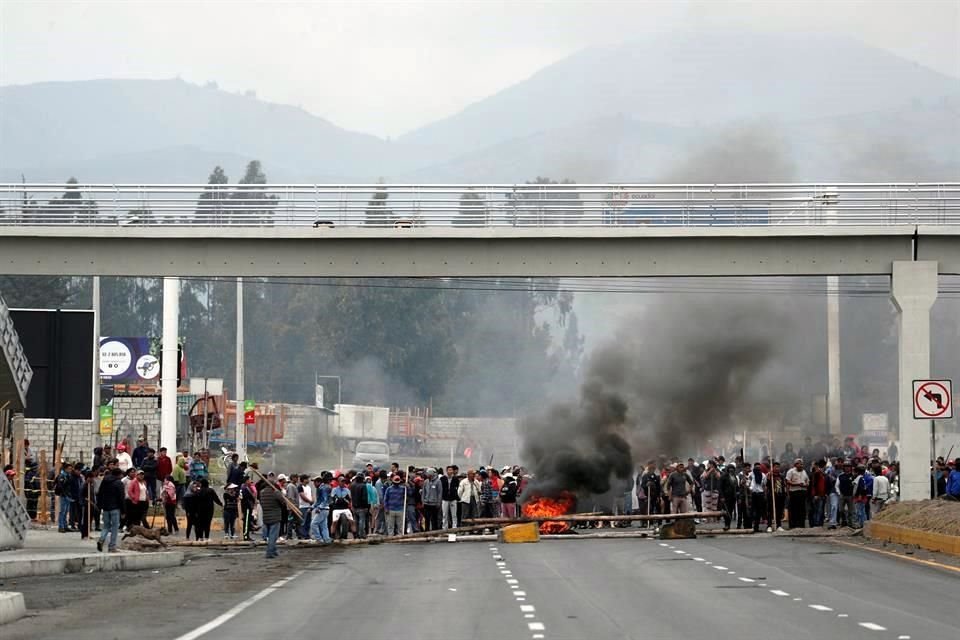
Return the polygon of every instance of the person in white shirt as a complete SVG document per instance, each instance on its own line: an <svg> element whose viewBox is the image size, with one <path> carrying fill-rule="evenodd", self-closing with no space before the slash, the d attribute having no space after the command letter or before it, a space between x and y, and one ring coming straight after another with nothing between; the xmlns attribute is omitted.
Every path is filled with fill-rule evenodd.
<svg viewBox="0 0 960 640"><path fill-rule="evenodd" d="M873 490L871 510L871 514L879 512L887 501L890 499L890 493L891 487L889 479L880 472L874 477L873 484Z"/></svg>
<svg viewBox="0 0 960 640"><path fill-rule="evenodd" d="M810 481L801 458L795 458L794 467L787 471L785 478L788 491L789 529L804 528L806 520L806 504Z"/></svg>
<svg viewBox="0 0 960 640"><path fill-rule="evenodd" d="M120 443L117 447L117 454L118 468L125 474L133 465L132 458L126 450L126 444Z"/></svg>

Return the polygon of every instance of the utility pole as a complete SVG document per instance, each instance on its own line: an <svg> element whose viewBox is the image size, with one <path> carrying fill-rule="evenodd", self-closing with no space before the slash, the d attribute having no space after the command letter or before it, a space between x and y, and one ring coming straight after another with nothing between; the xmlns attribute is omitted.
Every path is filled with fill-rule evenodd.
<svg viewBox="0 0 960 640"><path fill-rule="evenodd" d="M246 460L246 426L244 422L242 408L244 400L244 355L243 351L244 337L243 302L243 282L242 277L237 277L236 306L237 325L236 330L236 411L235 450L239 456L239 460Z"/></svg>

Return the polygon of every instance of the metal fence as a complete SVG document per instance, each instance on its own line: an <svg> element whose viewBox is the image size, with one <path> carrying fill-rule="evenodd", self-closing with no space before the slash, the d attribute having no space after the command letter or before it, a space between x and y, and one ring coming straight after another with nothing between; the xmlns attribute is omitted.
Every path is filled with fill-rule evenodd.
<svg viewBox="0 0 960 640"><path fill-rule="evenodd" d="M944 225L960 223L960 182L939 183L772 184L342 184L199 185L195 184L0 184L0 226L151 226L205 228L235 227L310 227L318 229L349 227L409 228L416 227L594 227L650 225L673 226L855 225Z"/></svg>

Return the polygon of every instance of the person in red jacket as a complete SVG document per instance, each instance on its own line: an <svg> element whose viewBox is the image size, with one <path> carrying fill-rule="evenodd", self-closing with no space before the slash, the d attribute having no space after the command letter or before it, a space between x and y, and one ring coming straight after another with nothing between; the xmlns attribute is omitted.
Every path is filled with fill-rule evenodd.
<svg viewBox="0 0 960 640"><path fill-rule="evenodd" d="M173 460L168 456L166 447L161 447L158 452L157 463L157 478L162 482L166 480L168 476L172 475L173 469Z"/></svg>

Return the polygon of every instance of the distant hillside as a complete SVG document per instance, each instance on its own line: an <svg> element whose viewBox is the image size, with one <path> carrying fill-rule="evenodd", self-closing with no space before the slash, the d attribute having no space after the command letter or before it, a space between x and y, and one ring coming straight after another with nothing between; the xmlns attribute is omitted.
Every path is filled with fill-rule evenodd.
<svg viewBox="0 0 960 640"><path fill-rule="evenodd" d="M850 39L829 35L721 31L710 33L675 33L650 38L615 47L587 49L539 71L530 78L470 106L455 115L404 135L398 141L428 148L438 157L458 155L464 151L622 113L639 121L686 126L707 127L734 120L769 117L784 121L835 116L899 107L917 101L936 102L943 96L960 96L960 81Z"/></svg>
<svg viewBox="0 0 960 640"><path fill-rule="evenodd" d="M409 180L456 182L502 182L523 181L538 176L575 179L580 182L635 181L653 180L662 166L672 163L691 135L689 131L678 127L640 122L624 116L611 116L513 139L460 156L448 162L429 166L405 176Z"/></svg>
<svg viewBox="0 0 960 640"><path fill-rule="evenodd" d="M553 64L520 83L392 142L343 129L304 110L176 80L99 80L0 87L0 181L60 181L75 175L82 181L145 182L202 182L218 163L235 182L248 160L260 159L269 180L277 182L371 182L382 176L391 181L521 182L539 175L582 182L684 180L722 181L803 180L943 180L960 178L960 81L849 39L834 36L724 32L670 34L609 48L590 48Z"/></svg>
<svg viewBox="0 0 960 640"><path fill-rule="evenodd" d="M157 179L165 179L180 170L156 164L168 155L164 150L194 148L201 154L259 158L270 176L271 166L284 167L303 175L364 176L371 180L393 165L393 145L374 136L346 131L299 108L260 101L254 98L198 86L179 80L102 80L82 82L56 82L0 88L0 166L6 173L23 168L75 167L73 173L88 167L105 166L127 154L139 155L140 165L128 164L128 170L143 166L159 172ZM209 171L209 166L193 179L201 182ZM147 156L158 153L156 161L147 162Z"/></svg>

